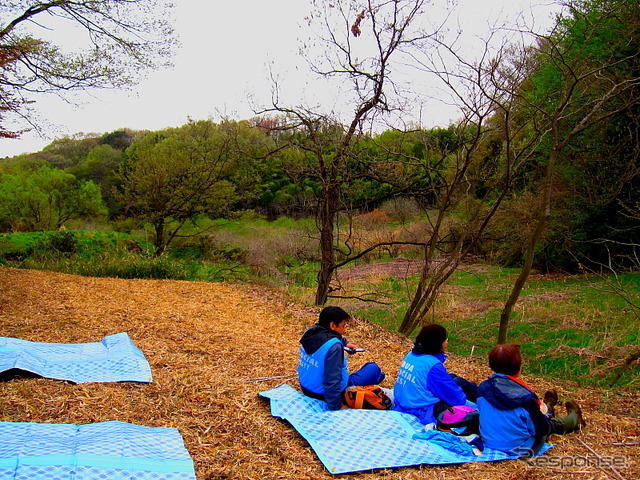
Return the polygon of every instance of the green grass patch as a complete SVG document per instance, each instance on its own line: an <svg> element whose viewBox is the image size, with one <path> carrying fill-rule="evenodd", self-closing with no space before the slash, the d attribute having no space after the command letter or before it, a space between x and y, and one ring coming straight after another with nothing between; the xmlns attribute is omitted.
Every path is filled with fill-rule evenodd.
<svg viewBox="0 0 640 480"><path fill-rule="evenodd" d="M617 278L613 277L580 276L548 278L534 275L530 278L513 313L508 334L508 343L521 344L525 362L525 373L550 379L559 378L571 380L582 386L596 385L606 387L617 371L616 366L640 345L640 322L629 303L630 299L640 300L640 274L628 274ZM449 330L449 350L464 357L473 354L484 358L496 343L501 310L518 271L485 266L456 273L442 293L426 323L441 323ZM396 330L400 324L408 303L402 295L398 295L386 306L355 306L353 312L390 330ZM616 385L637 389L640 372L637 365L630 368ZM396 292L399 279L390 279L387 292ZM383 288L376 283L376 291Z"/></svg>
<svg viewBox="0 0 640 480"><path fill-rule="evenodd" d="M243 265L223 260L215 264L202 260L192 251L182 248L157 258L152 256L152 246L143 236L107 231L63 231L61 232L38 232L19 234L5 234L0 237L0 264L10 267L56 271L87 276L125 278L189 280L196 281L228 281L245 280L250 278L250 269Z"/></svg>

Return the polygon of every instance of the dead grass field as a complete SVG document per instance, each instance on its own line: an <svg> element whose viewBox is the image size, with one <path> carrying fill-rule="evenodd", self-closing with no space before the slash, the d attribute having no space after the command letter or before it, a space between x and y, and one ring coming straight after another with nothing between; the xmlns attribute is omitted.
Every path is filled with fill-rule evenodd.
<svg viewBox="0 0 640 480"><path fill-rule="evenodd" d="M280 384L282 380L254 381L258 378L295 374L299 335L316 320L318 309L291 303L279 292L255 287L206 283L90 278L47 272L0 268L0 335L35 341L67 343L100 341L105 335L126 331L149 360L155 380L150 384L114 383L75 385L65 382L36 378L14 378L0 383L0 421L68 423L81 424L115 419L147 426L172 426L178 428L195 463L198 479L332 479L306 443L287 423L270 416L268 403L257 394ZM582 404L588 424L584 432L551 439L557 444L546 456L578 459L575 466L564 468L533 466L521 461L439 467L425 466L342 475L346 479L519 479L546 480L564 478L591 480L608 478L634 480L640 478L640 404L632 392L580 389L560 378L554 383L562 398L574 397ZM350 358L351 369L369 360L376 360L388 374L383 386L392 387L399 364L412 343L358 318L351 326L347 335L350 341L368 348L367 352ZM483 359L450 357L447 369L478 382L490 375ZM614 457L625 461L627 468L598 468L586 463L600 457L600 464ZM525 379L541 393L552 384L525 375ZM295 378L290 384L297 387Z"/></svg>

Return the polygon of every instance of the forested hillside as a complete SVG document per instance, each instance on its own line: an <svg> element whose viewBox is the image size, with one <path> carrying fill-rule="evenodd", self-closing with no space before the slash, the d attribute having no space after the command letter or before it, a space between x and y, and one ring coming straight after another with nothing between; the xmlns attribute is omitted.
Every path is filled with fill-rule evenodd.
<svg viewBox="0 0 640 480"><path fill-rule="evenodd" d="M7 232L52 230L98 223L117 230L147 223L152 229L156 254L162 254L188 222L233 216L248 210L269 218L317 216L324 279L329 281L343 254L333 244L335 222L357 213L370 212L393 200L416 210L433 225L432 239L389 238L387 242L422 242L440 250L462 248L503 265L520 265L525 258L544 271L629 267L633 262L629 246L637 238L640 210L638 203L638 75L638 8L635 2L603 0L568 3L566 12L546 34L528 32L535 40L533 45L515 43L487 53L486 63L467 63L453 45L406 40L416 59L416 71L444 79L443 69L460 79L452 88L462 107L460 121L444 127L361 130L363 120L379 109L392 77L388 66L371 59L380 81L365 86L352 123L311 111L274 104L254 119L217 121L201 120L160 131L119 130L98 136L81 134L56 140L40 152L2 159L0 183L0 229ZM395 35L413 35L411 28L421 13L418 3L411 9L397 5L395 30L383 26L377 34L386 42L385 59L402 58ZM335 59L327 58L327 72L341 73ZM359 38L365 23L350 27L352 38ZM340 55L342 40L336 37L328 44ZM352 77L365 79L376 75L355 69ZM371 19L386 14L383 10L362 15Z"/></svg>

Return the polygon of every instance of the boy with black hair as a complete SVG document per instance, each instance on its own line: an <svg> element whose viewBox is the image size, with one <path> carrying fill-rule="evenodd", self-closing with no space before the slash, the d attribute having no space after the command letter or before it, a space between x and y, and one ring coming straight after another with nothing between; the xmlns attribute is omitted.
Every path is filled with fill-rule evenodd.
<svg viewBox="0 0 640 480"><path fill-rule="evenodd" d="M379 384L386 376L375 362L368 362L359 370L349 375L347 365L347 360L344 351L344 347L357 348L343 337L346 331L347 324L351 316L341 308L336 306L330 306L324 308L320 313L318 321L315 325L306 330L300 340L300 362L298 368L298 376L302 392L308 396L326 401L330 411L349 407L345 406L343 394L347 387L353 385L359 386Z"/></svg>

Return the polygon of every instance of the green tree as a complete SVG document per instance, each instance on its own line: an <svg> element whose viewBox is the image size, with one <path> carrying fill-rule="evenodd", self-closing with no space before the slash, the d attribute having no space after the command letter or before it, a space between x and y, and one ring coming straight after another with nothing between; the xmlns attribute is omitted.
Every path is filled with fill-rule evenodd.
<svg viewBox="0 0 640 480"><path fill-rule="evenodd" d="M43 231L59 229L68 220L103 216L106 212L100 194L99 186L90 181L79 181L72 175L45 165L36 170L5 174L0 177L0 216L2 224L7 228L13 230Z"/></svg>
<svg viewBox="0 0 640 480"><path fill-rule="evenodd" d="M40 158L48 162L50 165L64 170L75 166L83 162L90 151L101 143L98 134L87 134L79 133L71 136L66 136L56 139L42 149L44 150L32 155L36 158Z"/></svg>
<svg viewBox="0 0 640 480"><path fill-rule="evenodd" d="M536 252L550 223L558 194L566 191L561 172L569 173L577 167L569 153L578 145L588 143L598 129L617 115L632 110L640 101L637 91L640 81L638 66L640 55L637 44L640 7L637 2L624 0L566 1L567 14L559 18L556 27L549 35L539 36L536 46L523 52L522 57L529 66L530 76L513 94L521 103L530 135L538 138L540 144L531 152L539 161L544 173L539 180L537 205L535 206L534 221L524 252L524 264L501 313L498 343L506 342L510 316L531 271ZM625 159L628 165L637 164L637 153Z"/></svg>
<svg viewBox="0 0 640 480"><path fill-rule="evenodd" d="M21 132L7 128L8 119L16 117L32 127L37 126L35 119L28 107L33 101L33 94L40 92L61 94L66 91L93 88L116 87L133 84L144 70L165 63L173 43L172 30L166 15L170 3L164 0L52 0L39 2L35 0L0 1L0 136L15 137ZM82 31L86 33L85 39L75 39L72 46L57 46L46 37L58 29L74 32Z"/></svg>
<svg viewBox="0 0 640 480"><path fill-rule="evenodd" d="M83 180L90 180L99 185L102 197L109 210L110 216L113 216L118 211L120 207L113 195L113 191L116 184L116 176L117 169L122 161L122 152L107 144L101 144L90 150L82 162L66 170L77 178Z"/></svg>
<svg viewBox="0 0 640 480"><path fill-rule="evenodd" d="M117 175L120 183L115 196L122 204L126 214L151 223L154 233L155 256L161 255L175 238L180 236L184 225L202 215L214 217L223 214L235 200L234 186L224 178L228 174L237 151L234 132L210 121L193 121L180 128L151 133L132 145L126 152L126 158Z"/></svg>
<svg viewBox="0 0 640 480"><path fill-rule="evenodd" d="M264 202L266 186L274 179L281 180L286 177L279 166L277 159L279 152L275 149L273 140L268 134L268 130L256 123L255 119L251 121L225 121L221 126L231 135L235 136L235 148L228 152L234 158L229 164L228 173L225 178L235 185L236 197L236 202L233 208L242 210L259 208L265 210L269 208L269 201Z"/></svg>

